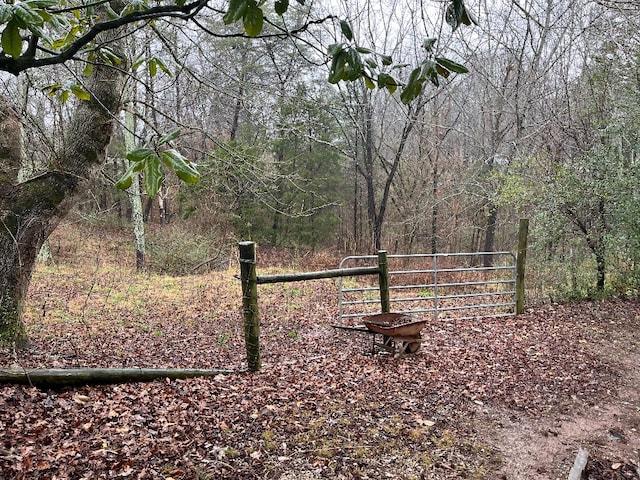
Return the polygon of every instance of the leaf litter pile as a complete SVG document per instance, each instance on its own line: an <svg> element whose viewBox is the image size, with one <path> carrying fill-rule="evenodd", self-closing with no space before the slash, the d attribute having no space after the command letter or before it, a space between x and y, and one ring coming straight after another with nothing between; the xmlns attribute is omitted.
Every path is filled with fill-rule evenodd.
<svg viewBox="0 0 640 480"><path fill-rule="evenodd" d="M136 273L106 261L81 266L65 258L55 266L39 268L32 283L26 316L31 342L25 351L0 350L0 365L13 368L126 367L232 369L235 373L209 378L46 390L20 386L0 386L0 479L99 479L108 478L155 479L322 479L518 478L504 472L503 455L493 433L495 414L534 420L584 410L617 400L624 368L624 353L638 346L640 307L636 301L589 302L532 308L523 316L498 319L446 320L428 323L422 333L423 345L419 353L400 357L372 353L370 335L332 329L336 316L336 284L331 280L259 287L263 369L257 373L246 373L239 286L234 265L227 271L177 278ZM638 458L597 458L603 466L595 478L635 478ZM624 438L637 454L640 405L634 423L625 425ZM565 478L572 461L566 454L559 472Z"/></svg>

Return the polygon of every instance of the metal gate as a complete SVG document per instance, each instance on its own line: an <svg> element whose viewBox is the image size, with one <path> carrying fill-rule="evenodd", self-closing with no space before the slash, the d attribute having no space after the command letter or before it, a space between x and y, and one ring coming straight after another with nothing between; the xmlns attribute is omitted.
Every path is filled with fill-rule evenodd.
<svg viewBox="0 0 640 480"><path fill-rule="evenodd" d="M435 320L450 318L467 319L485 317L501 317L516 315L516 256L510 252L477 252L470 253L388 255L389 273L389 284L391 311L399 313L432 315ZM339 321L345 324L347 319L380 313L380 289L373 277L339 277ZM342 259L338 269L357 267L375 266L378 259L376 255L349 256ZM489 257L491 266L482 266Z"/></svg>

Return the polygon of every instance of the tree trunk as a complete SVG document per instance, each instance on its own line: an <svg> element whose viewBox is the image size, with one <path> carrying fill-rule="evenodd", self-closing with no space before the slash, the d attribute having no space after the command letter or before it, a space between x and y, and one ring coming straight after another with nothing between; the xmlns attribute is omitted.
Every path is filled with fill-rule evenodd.
<svg viewBox="0 0 640 480"><path fill-rule="evenodd" d="M492 252L495 247L495 238L498 209L496 205L492 202L489 202L488 207L488 213L486 227L484 251L487 252ZM484 255L484 259L483 263L484 267L491 267L493 264L493 255Z"/></svg>
<svg viewBox="0 0 640 480"><path fill-rule="evenodd" d="M132 180L132 183L127 192L131 206L136 260L136 268L138 272L143 271L145 267L145 253L146 249L142 202L142 196L140 184L140 176L138 172L134 172ZM124 134L126 151L134 150L135 146L135 117L129 110L124 110L125 122L125 129Z"/></svg>
<svg viewBox="0 0 640 480"><path fill-rule="evenodd" d="M96 64L93 76L87 79L86 86L92 97L87 101L80 101L65 131L70 133L64 140L61 150L52 161L50 170L21 182L17 178L23 155L20 144L21 121L7 98L0 97L0 342L7 344L23 344L26 340L25 328L22 322L22 313L29 283L39 250L49 235L74 204L81 190L82 181L103 163L107 146L111 138L115 116L120 109L120 96L122 91L123 65L117 68ZM102 40L111 41L111 47L116 53L120 48L116 40L117 31L103 34Z"/></svg>

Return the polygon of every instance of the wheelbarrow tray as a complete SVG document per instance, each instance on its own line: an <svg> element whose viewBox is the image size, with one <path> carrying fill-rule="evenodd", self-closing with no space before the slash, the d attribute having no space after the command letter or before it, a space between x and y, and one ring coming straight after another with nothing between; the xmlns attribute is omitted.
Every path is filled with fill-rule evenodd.
<svg viewBox="0 0 640 480"><path fill-rule="evenodd" d="M394 337L399 339L403 337L408 338L419 338L421 330L423 329L427 322L426 320L418 320L405 314L395 313L383 313L364 317L363 320L364 324L370 331L390 337Z"/></svg>

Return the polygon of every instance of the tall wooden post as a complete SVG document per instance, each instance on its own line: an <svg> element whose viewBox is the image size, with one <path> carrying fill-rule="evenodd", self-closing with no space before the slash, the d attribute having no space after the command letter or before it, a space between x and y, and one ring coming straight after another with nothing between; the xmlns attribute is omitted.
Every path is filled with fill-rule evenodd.
<svg viewBox="0 0 640 480"><path fill-rule="evenodd" d="M254 372L260 370L261 366L260 347L260 328L257 288L256 259L255 246L255 242L239 242L240 265L242 288L242 297L244 324L245 342L247 354L247 358L248 370Z"/></svg>
<svg viewBox="0 0 640 480"><path fill-rule="evenodd" d="M381 308L381 313L388 313L391 311L390 306L389 280L389 276L387 258L387 252L383 250L379 250L377 256L378 254L379 281Z"/></svg>
<svg viewBox="0 0 640 480"><path fill-rule="evenodd" d="M518 248L516 264L516 314L520 314L524 312L525 298L525 269L527 248L529 219L520 219L519 223L518 244Z"/></svg>

